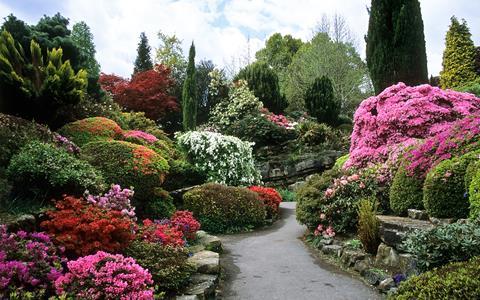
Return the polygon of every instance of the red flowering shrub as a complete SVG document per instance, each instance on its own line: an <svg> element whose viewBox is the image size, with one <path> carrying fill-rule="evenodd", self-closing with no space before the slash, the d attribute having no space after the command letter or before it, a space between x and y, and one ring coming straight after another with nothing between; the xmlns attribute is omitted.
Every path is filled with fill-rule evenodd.
<svg viewBox="0 0 480 300"><path fill-rule="evenodd" d="M264 203L266 210L267 214L267 218L276 219L278 215L279 210L279 206L282 200L281 195L273 188L264 187L258 186L252 186L248 188L259 195L259 199Z"/></svg>
<svg viewBox="0 0 480 300"><path fill-rule="evenodd" d="M110 252L116 252L126 247L134 237L134 231L135 225L131 219L123 215L121 211L103 209L97 206L92 205L81 199L70 196L66 196L56 203L56 210L47 211L48 220L41 223L41 226L52 236L55 243L64 247L67 254L80 256L94 253L100 250Z"/></svg>
<svg viewBox="0 0 480 300"><path fill-rule="evenodd" d="M344 167L362 167L370 163L381 162L385 160L390 151L394 149L398 144L407 143L413 139L420 139L432 136L441 131L450 123L480 111L480 99L471 94L457 92L449 90L445 91L429 85L422 85L410 88L401 82L386 89L377 96L371 97L363 101L357 110L354 117L354 128L351 139L350 157Z"/></svg>
<svg viewBox="0 0 480 300"><path fill-rule="evenodd" d="M169 113L174 112L179 110L179 106L177 100L170 93L173 87L174 82L170 75L170 69L158 64L153 70L136 73L130 81L124 79L115 75L107 75L102 73L99 78L99 82L103 88L112 94L115 101L129 111L144 112L147 117L151 119L156 120L163 118Z"/></svg>
<svg viewBox="0 0 480 300"><path fill-rule="evenodd" d="M184 246L185 244L183 233L177 226L172 226L169 220L161 221L156 221L154 222L146 218L143 222L143 227L140 228L139 235L144 240L150 242L160 243L165 246Z"/></svg>
<svg viewBox="0 0 480 300"><path fill-rule="evenodd" d="M176 227L183 232L184 235L187 240L194 240L196 236L196 232L200 229L200 224L194 217L192 212L188 211L176 211L170 219L172 225Z"/></svg>
<svg viewBox="0 0 480 300"><path fill-rule="evenodd" d="M66 137L78 146L82 146L90 142L99 140L110 139L114 139L122 136L122 130L118 124L114 121L104 117L93 117L80 120L64 125L59 131L60 134Z"/></svg>

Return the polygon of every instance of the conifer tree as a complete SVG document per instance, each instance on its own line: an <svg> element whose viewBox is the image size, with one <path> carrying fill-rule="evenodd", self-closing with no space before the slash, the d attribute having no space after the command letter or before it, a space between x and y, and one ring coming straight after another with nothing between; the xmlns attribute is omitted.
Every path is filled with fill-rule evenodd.
<svg viewBox="0 0 480 300"><path fill-rule="evenodd" d="M325 123L331 125L335 125L338 119L338 116L340 112L340 106L335 99L334 92L331 80L327 76L323 76L320 78L316 78L310 88L306 91L305 98L305 104L308 111L310 115L316 118L319 123Z"/></svg>
<svg viewBox="0 0 480 300"><path fill-rule="evenodd" d="M376 93L380 92L387 87L400 81L412 86L428 82L427 62L425 44L423 20L421 14L420 4L418 0L372 0L371 7L369 11L370 15L368 33L366 37L367 47L366 51L367 57L367 63Z"/></svg>
<svg viewBox="0 0 480 300"><path fill-rule="evenodd" d="M472 40L470 31L465 20L463 20L461 24L454 15L451 19L451 24L446 35L446 47L443 54L443 69L440 73L440 84L442 88L451 88L458 87L476 79L475 62L476 49Z"/></svg>
<svg viewBox="0 0 480 300"><path fill-rule="evenodd" d="M153 69L153 64L150 52L151 52L151 48L148 43L148 39L144 32L143 31L140 35L140 41L138 45L137 52L137 56L134 65L134 69L133 74L146 71Z"/></svg>
<svg viewBox="0 0 480 300"><path fill-rule="evenodd" d="M187 66L186 76L183 87L182 98L183 125L185 131L191 130L195 130L196 124L197 106L196 83L195 56L195 47L193 41L189 51L188 65Z"/></svg>

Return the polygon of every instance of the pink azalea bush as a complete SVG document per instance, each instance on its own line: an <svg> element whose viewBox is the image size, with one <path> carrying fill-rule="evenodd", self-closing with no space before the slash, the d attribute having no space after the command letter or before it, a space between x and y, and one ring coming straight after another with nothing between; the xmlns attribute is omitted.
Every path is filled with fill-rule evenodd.
<svg viewBox="0 0 480 300"><path fill-rule="evenodd" d="M283 115L277 115L269 111L265 107L260 110L264 117L271 122L279 126L292 131L297 123L290 120L285 116Z"/></svg>
<svg viewBox="0 0 480 300"><path fill-rule="evenodd" d="M135 140L139 140L145 142L149 144L153 144L158 141L158 138L151 134L138 130L129 130L123 132L123 137L127 140L131 140L129 139Z"/></svg>
<svg viewBox="0 0 480 300"><path fill-rule="evenodd" d="M415 140L426 138L441 132L453 122L466 116L479 112L480 106L480 99L471 94L447 90L447 91L428 85L422 85L410 88L401 82L386 89L377 96L370 97L361 103L354 116L354 127L351 139L350 157L343 168L356 167L364 167L370 163L383 162L387 159L389 153L400 144L412 144Z"/></svg>
<svg viewBox="0 0 480 300"><path fill-rule="evenodd" d="M68 272L57 279L55 283L57 294L78 299L116 299L127 300L131 299L146 300L153 299L153 282L151 274L145 269L138 265L133 258L110 254L99 250L96 254L82 257L76 260L67 263L68 268Z"/></svg>
<svg viewBox="0 0 480 300"><path fill-rule="evenodd" d="M0 225L0 299L8 299L11 292L17 293L18 298L23 298L24 293L30 293L35 298L39 298L53 294L53 282L61 276L63 270L62 265L61 251L54 246L49 236L43 233L27 233L23 231L19 231L16 233L8 233L5 225Z"/></svg>
<svg viewBox="0 0 480 300"><path fill-rule="evenodd" d="M131 204L131 199L134 195L134 191L130 189L122 189L117 183L116 185L112 185L109 191L103 195L99 195L95 196L88 194L86 196L87 202L104 209L109 209L119 211L125 216L127 216L135 221L136 219L135 208Z"/></svg>

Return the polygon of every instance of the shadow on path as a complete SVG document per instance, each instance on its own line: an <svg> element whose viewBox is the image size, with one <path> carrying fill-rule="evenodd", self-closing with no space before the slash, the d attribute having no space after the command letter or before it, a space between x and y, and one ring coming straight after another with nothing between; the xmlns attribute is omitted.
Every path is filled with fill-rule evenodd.
<svg viewBox="0 0 480 300"><path fill-rule="evenodd" d="M269 228L249 233L221 236L225 251L222 257L222 266L225 271L225 282L223 286L223 299L260 299L264 300L277 299L383 299L375 291L351 275L317 259L299 238L303 235L305 228L297 223L295 217L295 202L281 203L281 219Z"/></svg>

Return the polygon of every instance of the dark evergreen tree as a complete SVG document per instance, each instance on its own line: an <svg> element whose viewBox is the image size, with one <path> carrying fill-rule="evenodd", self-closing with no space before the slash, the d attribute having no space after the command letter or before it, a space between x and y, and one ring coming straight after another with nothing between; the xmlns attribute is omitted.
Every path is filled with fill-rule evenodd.
<svg viewBox="0 0 480 300"><path fill-rule="evenodd" d="M323 76L320 78L316 78L315 80L309 89L307 89L305 96L305 104L308 111L311 116L316 118L319 123L325 123L331 125L336 125L340 111L340 107L339 103L335 100L334 92L331 80L327 76Z"/></svg>
<svg viewBox="0 0 480 300"><path fill-rule="evenodd" d="M140 35L140 41L138 45L137 52L137 56L134 65L134 69L133 74L140 72L151 70L153 68L153 64L150 52L151 52L151 48L148 43L148 39L144 32L143 31Z"/></svg>
<svg viewBox="0 0 480 300"><path fill-rule="evenodd" d="M197 121L197 125L203 124L207 122L211 108L216 104L216 98L209 94L209 86L211 79L209 73L215 69L215 66L213 62L209 60L202 60L197 64L196 69L196 78L197 90L198 104Z"/></svg>
<svg viewBox="0 0 480 300"><path fill-rule="evenodd" d="M259 98L263 102L264 106L274 113L278 114L283 112L287 105L287 102L284 96L280 93L279 81L278 77L274 70L269 67L266 63L261 62L257 62L247 66L241 70L235 79L237 80L242 79L246 80L250 89L251 89L255 96Z"/></svg>
<svg viewBox="0 0 480 300"><path fill-rule="evenodd" d="M196 82L195 55L195 47L193 41L189 51L188 65L186 73L186 77L184 82L182 96L183 127L185 131L191 130L195 130L196 126L197 104L197 94L196 96L197 89Z"/></svg>
<svg viewBox="0 0 480 300"><path fill-rule="evenodd" d="M478 46L476 47L475 56L475 67L476 73L479 77L480 75L480 46Z"/></svg>
<svg viewBox="0 0 480 300"><path fill-rule="evenodd" d="M420 5L418 0L372 0L371 7L369 11L370 15L368 33L365 38L367 43L366 53L367 57L367 63L376 94L380 92L387 87L400 81L412 86L428 82L427 62L425 45L424 28L421 13Z"/></svg>

